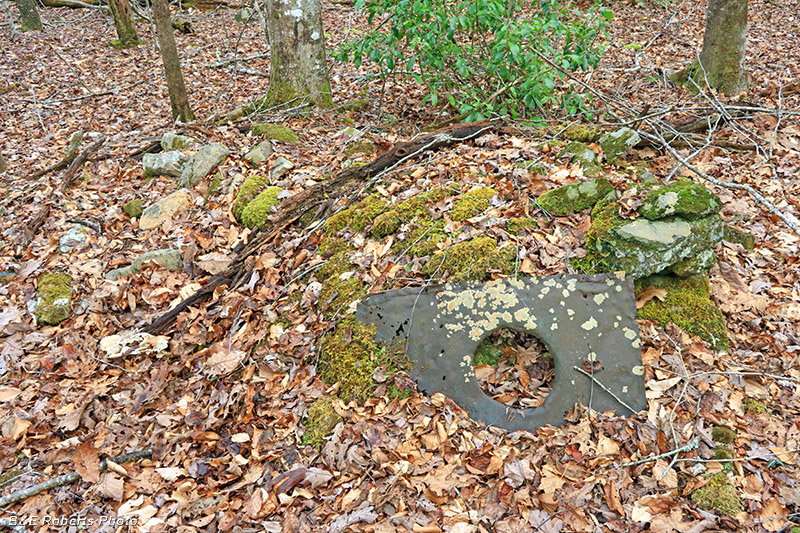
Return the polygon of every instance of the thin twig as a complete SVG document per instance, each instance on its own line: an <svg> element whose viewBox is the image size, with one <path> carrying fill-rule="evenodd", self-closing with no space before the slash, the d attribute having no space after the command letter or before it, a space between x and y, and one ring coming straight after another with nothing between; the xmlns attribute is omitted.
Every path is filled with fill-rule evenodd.
<svg viewBox="0 0 800 533"><path fill-rule="evenodd" d="M634 414L638 414L638 411L634 409L621 399L613 392L607 387L593 376L585 371L581 368L573 365L573 369L583 374L589 378L615 399L622 405L628 409Z"/></svg>
<svg viewBox="0 0 800 533"><path fill-rule="evenodd" d="M636 461L625 463L619 466L625 467L638 465L664 458L674 456L686 452L694 450L699 446L700 440L700 436L695 436L693 439L683 446L672 451Z"/></svg>

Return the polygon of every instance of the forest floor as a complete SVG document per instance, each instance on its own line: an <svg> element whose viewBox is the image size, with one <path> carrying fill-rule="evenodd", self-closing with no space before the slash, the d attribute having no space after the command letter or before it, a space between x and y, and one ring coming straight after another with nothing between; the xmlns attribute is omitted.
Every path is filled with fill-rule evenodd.
<svg viewBox="0 0 800 533"><path fill-rule="evenodd" d="M800 237L745 192L707 185L723 200L723 216L756 237L755 250L723 242L716 248L719 264L710 272L712 295L727 319L731 348L721 353L675 327L639 321L649 408L632 417L575 407L564 426L510 433L480 425L442 395L389 398L385 385L366 401L335 404L344 421L321 450L302 443L307 407L319 396L337 391L318 377L315 365L317 341L335 325L317 310L309 267L320 263L320 232L292 226L255 259L249 282L183 314L174 330L151 340L152 349L108 354L103 339L142 327L201 286L248 236L229 211L242 177L268 170L276 157L253 169L242 158L258 140L233 124L196 123L187 131L205 142L223 142L231 151L215 191L204 181L191 192L193 204L156 229L144 231L121 210L126 202L139 197L145 207L175 191L174 179L143 179L141 163L129 155L174 128L161 65L147 23L137 27L146 44L123 52L107 46L115 36L109 13L95 9L43 8L44 32L12 34L3 25L0 52L0 149L10 169L0 175L0 271L6 272L0 293L0 496L75 470L83 480L43 492L0 510L2 520L34 515L68 517L94 531L120 531L99 517L136 517L140 531L449 531L453 532L580 531L790 531L800 524ZM582 179L581 171L562 159L545 139L506 129L408 161L382 178L375 190L389 198L445 183L463 193L476 185L494 186L503 197L473 229L517 246L527 275L564 272L567 258L581 249L589 213L548 218L531 201L548 188ZM800 1L751 1L747 62L751 83L748 106L762 108L716 129L714 138L760 145L757 151L702 150L692 161L714 178L754 186L783 213L800 214ZM300 143L275 143L276 154L294 162L291 194L342 167L352 125L380 149L408 139L445 115L424 103L422 89L412 84L363 79L368 68L331 63L335 109L263 115L243 122L279 122L299 133ZM669 4L615 2L609 51L589 81L601 93L635 108L676 109L668 120L687 121L703 114L688 111L710 103L668 82L667 75L690 62L702 41L705 2ZM176 35L191 104L200 119L224 112L266 93L268 78L212 66L216 62L268 53L261 26L234 23L235 8L183 13L196 32ZM355 274L370 290L426 284L420 265L389 254L387 243L352 234L351 241L364 251ZM56 327L38 325L30 309L40 274L64 271L74 279L71 316ZM107 137L98 157L84 165L72 187L62 190L63 170L30 177L63 158L70 136L79 129ZM689 495L719 471L724 473L744 505L736 515L700 509ZM185 269L172 272L152 265L116 282L102 276L147 251L180 248ZM349 29L364 24L349 7L331 3L323 10L329 49L346 39ZM646 148L626 155L625 165L646 164L659 179L671 174L677 163L660 149ZM60 253L59 240L77 220L89 225L87 242ZM714 426L733 428L729 462L715 461ZM99 459L152 448L153 456L100 472ZM505 219L523 214L536 218L539 225L520 238L502 230ZM52 208L29 244L20 247L20 234L44 205ZM627 467L620 465L684 447L697 436L697 449ZM522 159L538 159L548 172L531 177L514 165ZM265 57L246 61L246 68L268 74L270 61ZM356 97L370 100L365 110L342 107ZM626 179L619 166L603 168L612 181Z"/></svg>

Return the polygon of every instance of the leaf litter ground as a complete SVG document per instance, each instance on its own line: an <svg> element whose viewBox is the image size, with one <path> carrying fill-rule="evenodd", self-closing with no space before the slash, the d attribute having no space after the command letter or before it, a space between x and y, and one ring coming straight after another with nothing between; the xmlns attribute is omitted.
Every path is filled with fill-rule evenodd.
<svg viewBox="0 0 800 533"><path fill-rule="evenodd" d="M247 235L228 214L238 180L260 170L248 168L240 158L256 141L233 126L198 125L189 132L205 142L222 142L234 155L221 167L222 185L206 199L207 181L193 191L194 206L153 231L142 231L120 209L135 196L147 205L175 190L170 179L143 180L140 164L126 156L171 128L166 91L156 51L149 45L117 53L105 44L115 37L108 15L94 10L42 9L47 30L42 34L16 34L0 52L2 151L12 169L2 179L2 269L17 272L0 290L2 487L4 495L75 469L86 481L36 495L6 511L78 517L133 516L149 531L503 531L781 531L799 523L800 272L797 237L743 193L718 188L725 216L757 237L754 252L724 242L717 249L720 262L711 275L713 297L725 314L733 342L729 352L717 353L677 329L640 321L649 409L636 417L622 418L576 406L564 427L508 434L478 425L442 395L389 399L385 380L365 403L335 404L344 421L320 450L302 444L306 408L320 395L337 392L315 375L316 341L334 325L319 314L310 266L320 263L319 232L292 229L255 260L246 285L182 316L175 332L135 351L105 353L100 340L144 325L201 285ZM493 235L501 246L516 246L519 274L560 273L569 258L581 254L588 213L548 219L530 199L552 187L582 179L581 171L557 156L557 144L519 132L496 133L410 162L378 183L377 191L387 199L442 186L463 194L476 185L495 187L498 200L478 217L446 226L443 247L477 235ZM751 115L720 134L741 141L753 132L769 141L769 155L710 148L694 160L701 170L721 179L753 185L784 211L800 213L800 134L797 92L784 95L798 79L800 36L797 1L780 4L752 2L748 62L757 105L784 111ZM277 144L277 153L295 162L288 189L293 194L342 166L350 136L341 132L351 123L380 149L407 138L442 115L424 104L419 87L389 82L382 99L380 83L365 84L353 68L333 66L334 100L344 104L365 86L368 109L267 117L301 132L299 145ZM692 96L668 83L664 73L689 62L701 40L704 4L615 6L611 48L591 83L638 106L669 102L691 107ZM232 24L234 10L189 14L197 33L177 37L196 115L224 112L265 92L267 79L204 66L239 56L263 55L267 49L258 27ZM426 283L419 264L363 234L346 234L359 251L354 272L372 291ZM37 327L28 309L39 273L61 270L75 278L72 317L58 327ZM108 136L101 158L86 164L77 183L61 196L59 172L31 181L29 174L61 159L70 134L80 128ZM734 517L698 508L688 496L715 472L724 472L742 499L743 511ZM146 251L180 247L186 268L178 273L151 267L118 282L103 281L103 274ZM648 148L631 154L622 166L603 168L612 182L621 183L633 172L627 165L647 163L659 178L671 173L675 163L661 152ZM358 21L347 6L325 9L329 43L339 43ZM13 230L25 226L39 205L54 208L30 246L17 255ZM85 244L66 254L58 253L58 240L77 218L96 225ZM154 458L124 465L124 471L95 472L99 458L152 447ZM737 436L726 447L733 461L721 463L712 433L715 426L731 427ZM536 227L511 236L504 221L521 215L536 218ZM679 448L699 436L696 450L631 466L620 466ZM535 159L545 170L532 174L515 163ZM256 59L247 68L268 72L268 60ZM443 215L452 207L452 198L436 205Z"/></svg>

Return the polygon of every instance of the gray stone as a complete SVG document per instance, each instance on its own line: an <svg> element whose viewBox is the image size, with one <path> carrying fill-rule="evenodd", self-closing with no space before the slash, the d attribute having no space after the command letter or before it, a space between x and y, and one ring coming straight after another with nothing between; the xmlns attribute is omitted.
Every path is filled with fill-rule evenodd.
<svg viewBox="0 0 800 533"><path fill-rule="evenodd" d="M201 148L187 163L180 176L178 186L182 188L192 187L209 174L219 165L226 160L230 153L227 147L219 143L212 143Z"/></svg>
<svg viewBox="0 0 800 533"><path fill-rule="evenodd" d="M87 243L87 228L76 225L70 228L59 240L59 252L64 254L69 253L76 248L82 248Z"/></svg>
<svg viewBox="0 0 800 533"><path fill-rule="evenodd" d="M166 269L172 271L180 271L183 267L183 260L181 251L176 249L161 249L155 251L147 252L138 257L131 265L111 270L104 276L106 280L116 281L122 278L139 272L146 263L153 262Z"/></svg>
<svg viewBox="0 0 800 533"><path fill-rule="evenodd" d="M709 249L700 252L696 255L688 258L671 266L670 269L673 273L682 278L685 278L705 273L717 263L717 257L713 250Z"/></svg>
<svg viewBox="0 0 800 533"><path fill-rule="evenodd" d="M274 153L274 149L270 140L266 140L259 143L244 156L244 159L254 165L258 164L265 160Z"/></svg>
<svg viewBox="0 0 800 533"><path fill-rule="evenodd" d="M282 157L278 157L275 161L273 168L271 172L271 178L273 182L278 180L294 168L294 164L290 161Z"/></svg>
<svg viewBox="0 0 800 533"><path fill-rule="evenodd" d="M586 176L595 176L600 173L602 169L598 161L596 153L584 143L576 142L571 142L560 154L571 155L571 162L579 165Z"/></svg>
<svg viewBox="0 0 800 533"><path fill-rule="evenodd" d="M723 223L720 217L715 214L707 217L689 221L676 216L655 222L640 218L616 228L598 239L596 246L599 252L605 255L604 270L622 270L632 277L639 278L660 272L709 250L723 238Z"/></svg>
<svg viewBox="0 0 800 533"><path fill-rule="evenodd" d="M195 138L178 134L173 132L166 132L161 139L161 146L164 151L169 151L185 149L199 143L199 141Z"/></svg>
<svg viewBox="0 0 800 533"><path fill-rule="evenodd" d="M139 221L139 228L143 230L148 230L156 228L162 224L166 219L170 218L175 214L192 206L192 196L188 191L181 189L160 200L143 211Z"/></svg>
<svg viewBox="0 0 800 533"><path fill-rule="evenodd" d="M637 132L627 127L623 127L613 132L607 133L600 138L599 143L603 150L606 162L613 163L621 155L629 151L640 141L640 137Z"/></svg>
<svg viewBox="0 0 800 533"><path fill-rule="evenodd" d="M257 14L255 10L246 6L239 9L234 16L234 20L239 23L247 24L255 22L258 18Z"/></svg>
<svg viewBox="0 0 800 533"><path fill-rule="evenodd" d="M163 175L175 177L180 176L189 158L188 156L178 151L169 151L155 154L145 153L142 160L145 177L149 178Z"/></svg>
<svg viewBox="0 0 800 533"><path fill-rule="evenodd" d="M561 425L567 412L579 401L598 411L614 410L621 414L635 413L647 407L633 287L633 283L615 274L566 275L512 279L503 278L484 283L471 282L395 290L366 297L357 307L356 319L365 324L375 324L377 341L405 346L406 354L413 363L412 375L422 390L429 394L440 392L448 396L476 419L508 429L533 431L544 424ZM485 396L475 376L472 358L483 339L501 327L534 334L546 344L554 358L556 371L551 392L540 407L524 409L511 408ZM589 377L574 369L594 365L593 374L608 390L595 386Z"/></svg>

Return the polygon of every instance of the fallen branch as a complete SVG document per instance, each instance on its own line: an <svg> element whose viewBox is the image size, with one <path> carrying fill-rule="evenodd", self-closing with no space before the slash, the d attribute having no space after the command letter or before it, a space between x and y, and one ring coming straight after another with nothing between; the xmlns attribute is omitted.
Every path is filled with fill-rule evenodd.
<svg viewBox="0 0 800 533"><path fill-rule="evenodd" d="M589 378L602 389L609 394L623 406L630 410L634 414L638 414L638 411L629 406L629 405L617 396L614 392L609 389L592 375L585 371L581 368L573 365L573 369L583 374Z"/></svg>
<svg viewBox="0 0 800 533"><path fill-rule="evenodd" d="M217 288L225 286L233 290L252 270L253 256L265 245L274 241L290 225L312 210L321 208L317 218L324 215L331 200L353 194L355 187L370 183L372 179L401 162L422 152L436 150L442 147L472 139L498 125L492 120L465 125L461 124L397 145L392 149L380 155L368 165L345 169L329 180L318 183L306 190L283 201L278 212L270 218L270 228L254 234L247 244L237 251L237 256L228 269L212 277L202 288L143 328L146 333L161 334L169 329L181 313L211 297Z"/></svg>
<svg viewBox="0 0 800 533"><path fill-rule="evenodd" d="M685 445L672 451L636 461L621 464L622 467L634 466L664 458L678 455L678 454L694 450L699 446L700 440L700 436L695 436L692 440Z"/></svg>
<svg viewBox="0 0 800 533"><path fill-rule="evenodd" d="M58 162L44 169L31 174L31 178L38 178L48 173L59 170L68 166L75 158L84 132L81 128L70 137L69 143L66 155Z"/></svg>
<svg viewBox="0 0 800 533"><path fill-rule="evenodd" d="M81 8L91 8L95 9L108 10L109 8L105 5L100 4L99 0L88 0L84 1L74 0L42 0L43 4L48 7L58 7Z"/></svg>
<svg viewBox="0 0 800 533"><path fill-rule="evenodd" d="M0 498L0 508L4 508L36 495L44 491L59 487L80 480L81 476L76 472L72 472L29 487ZM152 456L152 449L146 449L121 455L110 460L117 464L122 464L143 458L148 458ZM99 466L99 471L102 472L108 469L108 460L102 459Z"/></svg>

